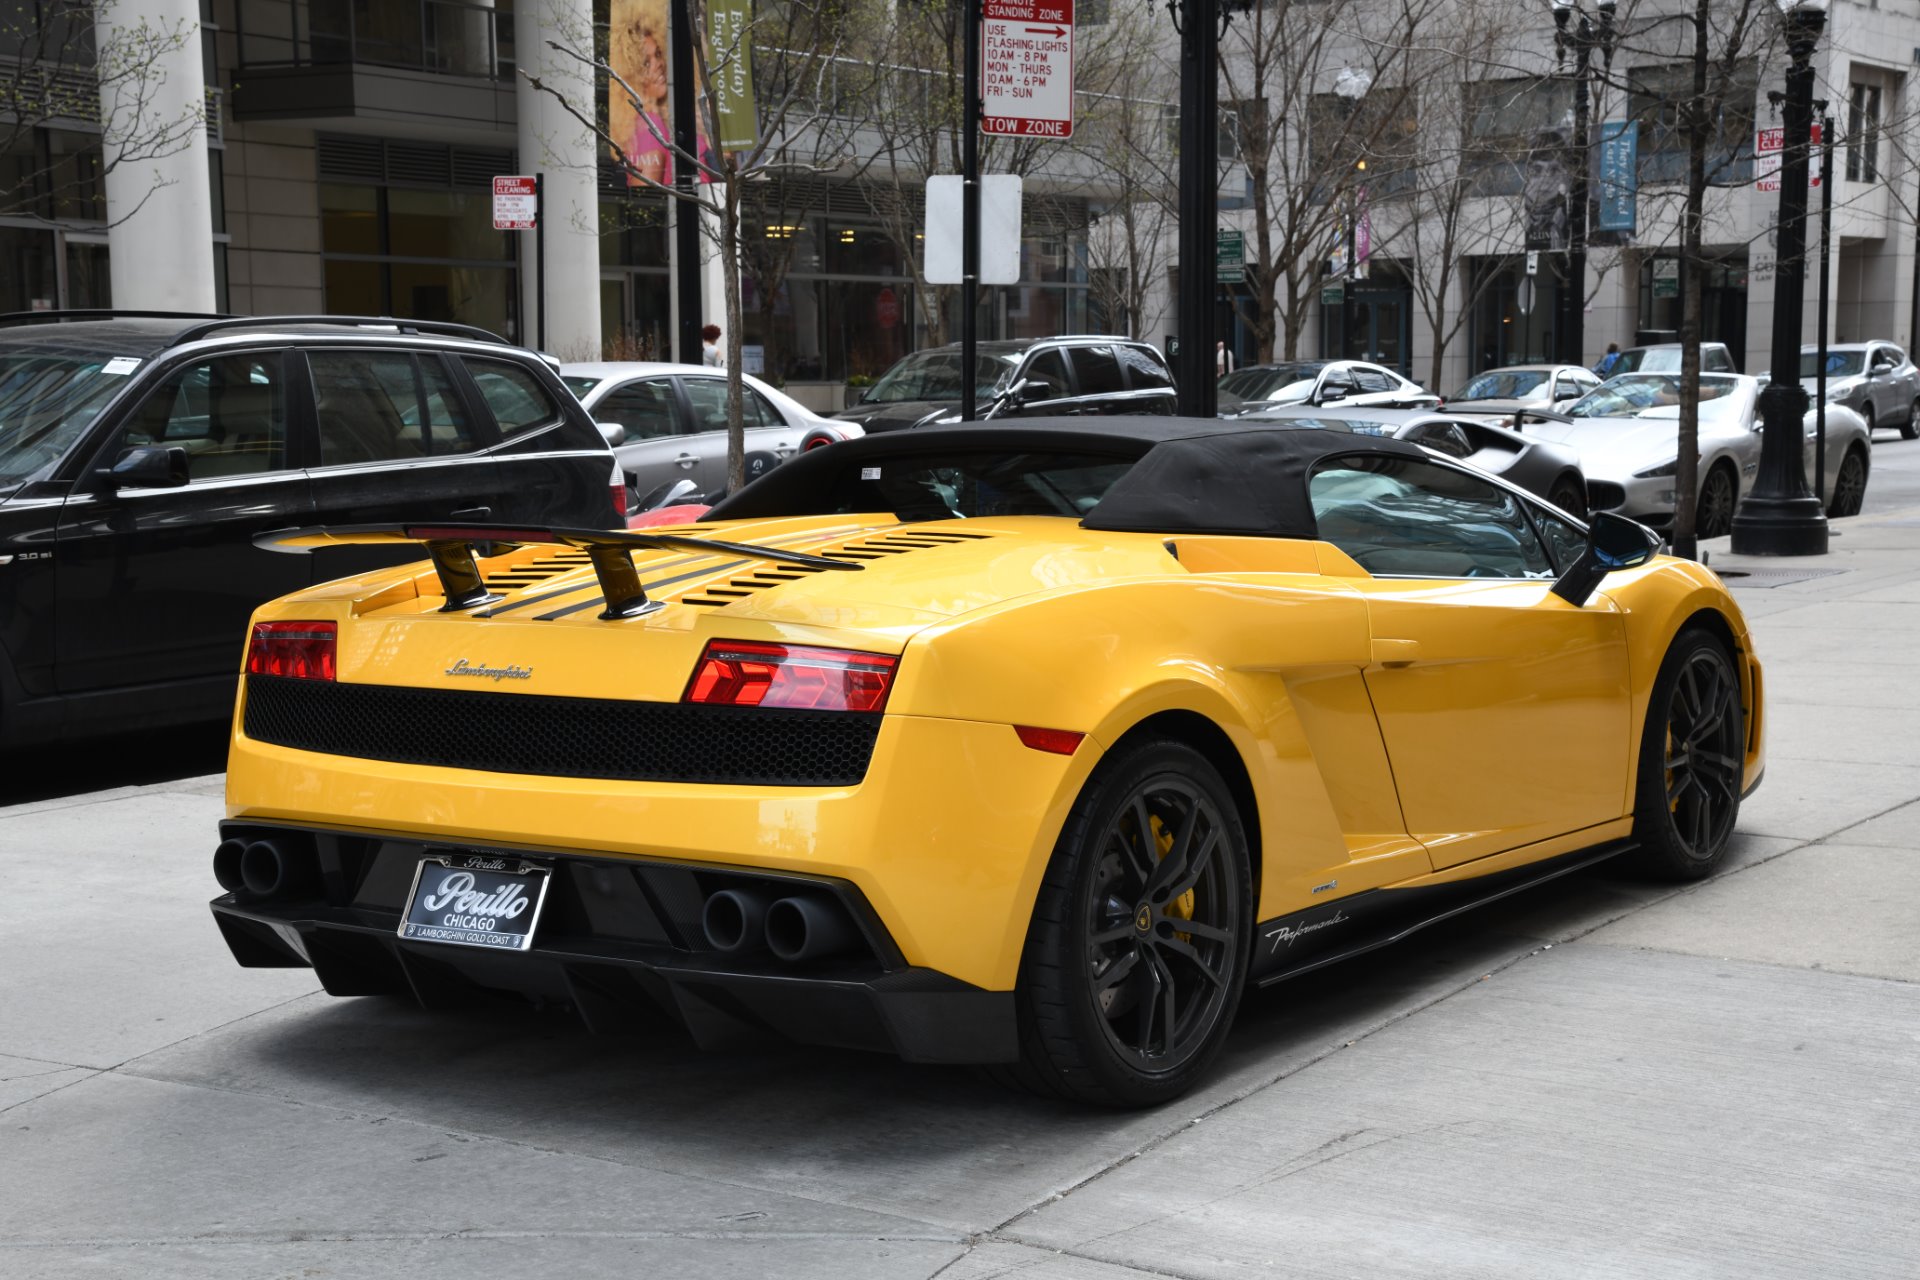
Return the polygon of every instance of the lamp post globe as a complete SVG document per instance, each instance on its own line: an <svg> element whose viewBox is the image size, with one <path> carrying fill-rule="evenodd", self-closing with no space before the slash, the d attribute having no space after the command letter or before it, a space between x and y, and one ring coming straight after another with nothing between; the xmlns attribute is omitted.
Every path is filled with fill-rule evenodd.
<svg viewBox="0 0 1920 1280"><path fill-rule="evenodd" d="M1774 374L1758 398L1762 429L1761 459L1754 487L1737 508L1732 524L1732 551L1744 555L1819 555L1828 551L1829 533L1823 505L1808 487L1804 465L1803 421L1810 401L1798 378L1803 317L1810 146L1814 72L1810 62L1826 18L1826 0L1777 0L1783 18L1789 61L1782 111L1782 156L1780 172L1779 236L1770 367Z"/></svg>

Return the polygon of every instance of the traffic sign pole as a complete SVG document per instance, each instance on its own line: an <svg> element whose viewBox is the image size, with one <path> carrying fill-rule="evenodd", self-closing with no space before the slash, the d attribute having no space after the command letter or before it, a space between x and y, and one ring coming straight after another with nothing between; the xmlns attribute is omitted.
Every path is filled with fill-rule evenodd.
<svg viewBox="0 0 1920 1280"><path fill-rule="evenodd" d="M536 291L537 349L544 351L546 346L546 297L544 285L545 268L544 199L544 174L536 174L534 181L536 213L535 229L536 247Z"/></svg>
<svg viewBox="0 0 1920 1280"><path fill-rule="evenodd" d="M962 248L962 372L961 421L972 421L977 415L975 367L977 355L977 303L980 269L980 185L978 143L982 120L982 79L981 74L982 0L965 0L964 92L962 173L963 187Z"/></svg>

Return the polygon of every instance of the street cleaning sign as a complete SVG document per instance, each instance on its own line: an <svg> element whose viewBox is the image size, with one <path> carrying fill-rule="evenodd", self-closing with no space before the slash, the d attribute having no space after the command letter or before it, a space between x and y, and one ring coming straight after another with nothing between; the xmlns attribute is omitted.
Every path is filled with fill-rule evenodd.
<svg viewBox="0 0 1920 1280"><path fill-rule="evenodd" d="M1784 148L1784 130L1780 128L1761 128L1756 131L1754 163L1755 189L1762 192L1779 192L1781 188L1782 153ZM1811 147L1817 150L1822 144L1823 126L1817 122L1811 125ZM1819 163L1813 161L1809 166L1809 188L1816 190L1820 187Z"/></svg>
<svg viewBox="0 0 1920 1280"><path fill-rule="evenodd" d="M494 176L493 181L493 228L498 231L532 230L537 226L538 207L537 180L535 176Z"/></svg>
<svg viewBox="0 0 1920 1280"><path fill-rule="evenodd" d="M1070 139L1073 132L1073 0L984 0L982 30L981 130L987 134Z"/></svg>

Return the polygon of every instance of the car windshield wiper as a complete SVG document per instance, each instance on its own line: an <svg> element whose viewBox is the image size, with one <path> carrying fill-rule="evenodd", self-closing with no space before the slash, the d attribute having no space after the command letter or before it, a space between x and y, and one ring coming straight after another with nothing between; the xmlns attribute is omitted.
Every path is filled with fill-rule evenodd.
<svg viewBox="0 0 1920 1280"><path fill-rule="evenodd" d="M401 525L321 526L263 532L253 538L254 545L265 550L301 554L328 546L406 543L422 543L431 559L447 600L442 612L464 611L501 600L488 589L476 561L475 545L509 548L525 545L562 545L586 551L601 587L607 606L598 617L609 620L636 617L662 606L647 597L630 554L635 550L672 550L764 560L815 570L859 571L865 566L857 562L757 545L665 533L520 526L421 523Z"/></svg>

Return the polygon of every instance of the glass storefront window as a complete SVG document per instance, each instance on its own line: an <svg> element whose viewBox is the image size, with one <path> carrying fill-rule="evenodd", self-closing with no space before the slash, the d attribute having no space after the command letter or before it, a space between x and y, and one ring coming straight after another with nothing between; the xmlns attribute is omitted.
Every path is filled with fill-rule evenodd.
<svg viewBox="0 0 1920 1280"><path fill-rule="evenodd" d="M829 222L827 237L827 272L834 274L898 277L905 276L907 269L897 243L879 227L859 225L836 219Z"/></svg>
<svg viewBox="0 0 1920 1280"><path fill-rule="evenodd" d="M387 314L423 319L455 321L479 326L497 333L506 333L512 310L511 290L514 273L506 269L433 263L395 263L389 267L392 309Z"/></svg>
<svg viewBox="0 0 1920 1280"><path fill-rule="evenodd" d="M390 188L387 192L390 253L404 257L505 260L513 256L508 233L493 230L490 193L481 192Z"/></svg>
<svg viewBox="0 0 1920 1280"><path fill-rule="evenodd" d="M669 262L669 240L668 213L663 199L626 198L601 200L600 262L608 266L667 267Z"/></svg>
<svg viewBox="0 0 1920 1280"><path fill-rule="evenodd" d="M327 183L319 187L323 250L328 253L376 254L382 251L378 187Z"/></svg>
<svg viewBox="0 0 1920 1280"><path fill-rule="evenodd" d="M8 227L0 227L0 310L13 311L53 309L58 303L53 231Z"/></svg>
<svg viewBox="0 0 1920 1280"><path fill-rule="evenodd" d="M390 313L386 306L382 264L373 262L331 260L324 264L324 296L327 310L332 313L352 315L377 315Z"/></svg>

